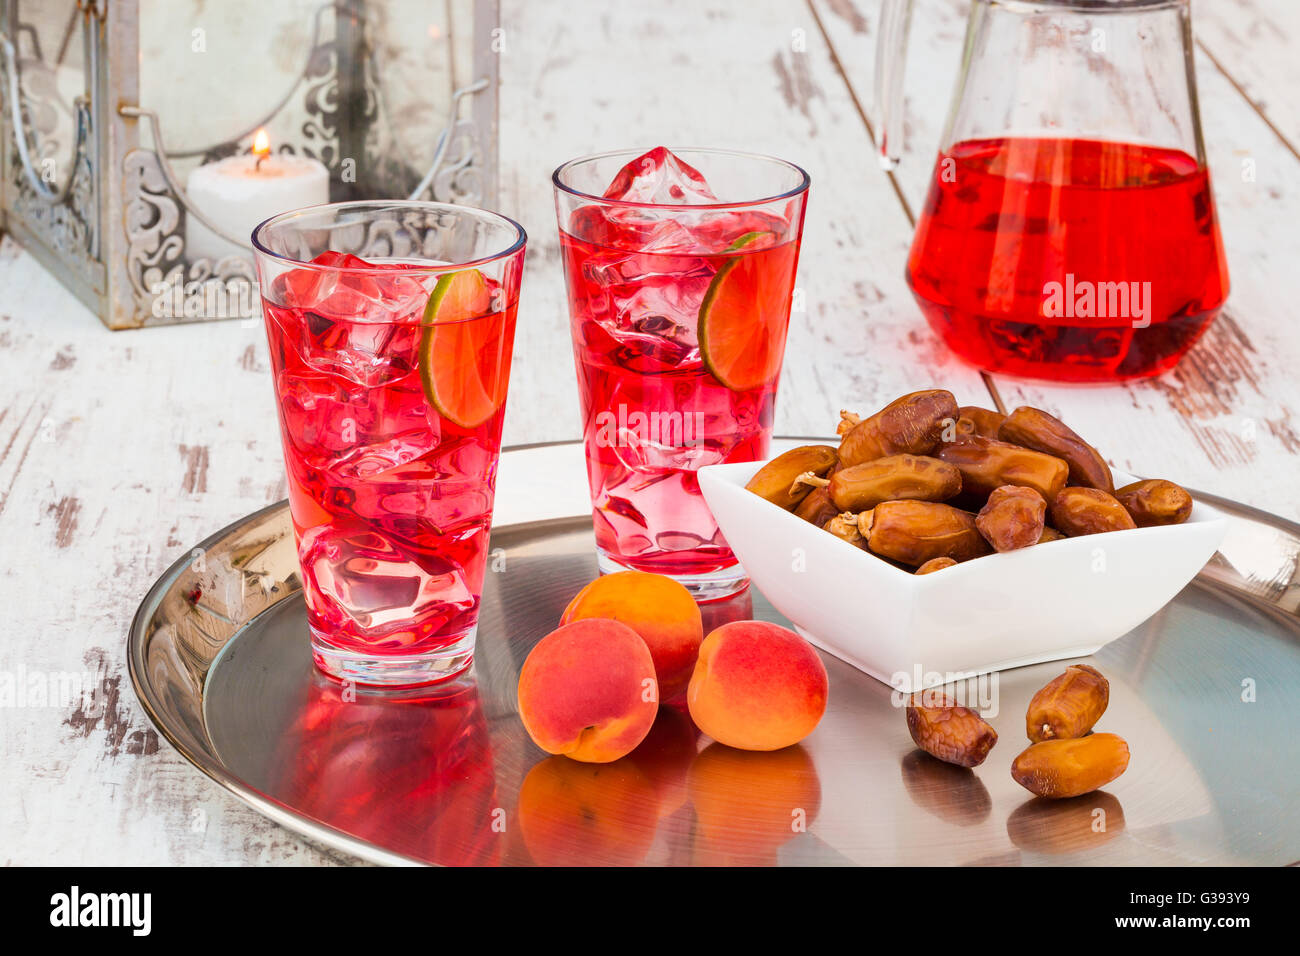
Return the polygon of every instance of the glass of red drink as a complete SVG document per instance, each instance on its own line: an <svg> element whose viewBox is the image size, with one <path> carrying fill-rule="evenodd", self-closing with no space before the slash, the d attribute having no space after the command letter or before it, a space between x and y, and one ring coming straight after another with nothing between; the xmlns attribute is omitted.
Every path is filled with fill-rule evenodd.
<svg viewBox="0 0 1300 956"><path fill-rule="evenodd" d="M583 430L599 565L603 573L629 569L661 573L678 579L701 601L721 599L746 587L749 582L700 495L695 472L706 464L760 460L767 457L810 178L800 167L774 158L715 149L656 149L646 152L627 150L573 160L556 169L553 178L583 419Z"/></svg>
<svg viewBox="0 0 1300 956"><path fill-rule="evenodd" d="M327 675L360 684L406 686L434 683L461 673L472 663L526 238L519 224L493 213L461 206L416 202L348 202L292 211L261 224L253 234L285 461L289 502L302 572L314 660Z"/></svg>
<svg viewBox="0 0 1300 956"><path fill-rule="evenodd" d="M1228 294L1228 278L1198 114L1188 0L1034 0L1017 4L973 0L963 69L907 264L907 279L928 321L955 352L983 369L1031 378L1076 382L1109 382L1156 375L1173 367L1217 316ZM901 47L909 0L886 0L879 73L886 109L885 157L892 161L899 149Z"/></svg>

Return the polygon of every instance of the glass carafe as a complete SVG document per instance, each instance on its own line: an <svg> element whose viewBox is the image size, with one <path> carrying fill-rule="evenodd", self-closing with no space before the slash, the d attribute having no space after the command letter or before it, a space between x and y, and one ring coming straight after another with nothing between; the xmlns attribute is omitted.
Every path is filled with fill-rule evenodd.
<svg viewBox="0 0 1300 956"><path fill-rule="evenodd" d="M1198 112L1189 0L972 0L961 71L907 265L907 279L928 321L956 353L981 368L1023 377L1076 382L1107 382L1156 375L1173 367L1217 316L1228 292L1228 276L1206 164ZM903 62L912 0L884 0L875 83L881 116L881 160L892 169L901 151Z"/></svg>

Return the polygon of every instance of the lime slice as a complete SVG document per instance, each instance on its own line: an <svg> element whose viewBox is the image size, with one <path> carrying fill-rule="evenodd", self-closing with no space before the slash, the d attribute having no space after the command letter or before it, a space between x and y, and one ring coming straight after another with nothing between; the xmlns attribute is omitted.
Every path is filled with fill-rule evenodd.
<svg viewBox="0 0 1300 956"><path fill-rule="evenodd" d="M770 382L780 371L789 312L796 243L786 243L747 255L738 255L727 260L713 277L699 310L697 333L702 358L708 371L729 390L748 390ZM771 232L749 232L730 245L732 250L744 249L763 237L773 237Z"/></svg>
<svg viewBox="0 0 1300 956"><path fill-rule="evenodd" d="M488 282L479 270L469 269L440 277L427 303L422 322L424 326L419 349L419 368L426 398L439 414L462 428L473 429L491 418L504 401L507 379L500 354L503 313L491 313L492 297Z"/></svg>
<svg viewBox="0 0 1300 956"><path fill-rule="evenodd" d="M758 240L767 237L775 240L776 234L769 231L752 231L742 235L734 241L729 247L730 251L740 250L754 243Z"/></svg>

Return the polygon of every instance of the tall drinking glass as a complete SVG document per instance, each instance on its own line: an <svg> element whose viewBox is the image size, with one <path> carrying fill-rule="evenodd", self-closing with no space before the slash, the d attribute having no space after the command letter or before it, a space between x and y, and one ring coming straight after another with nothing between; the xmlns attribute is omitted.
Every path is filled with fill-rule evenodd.
<svg viewBox="0 0 1300 956"><path fill-rule="evenodd" d="M678 579L701 601L725 598L749 583L701 496L695 471L709 463L755 461L767 456L793 292L809 179L801 168L775 158L715 149L658 149L644 153L620 151L574 160L556 169L553 178L584 426L584 441L600 570L607 572L630 569L661 573Z"/></svg>
<svg viewBox="0 0 1300 956"><path fill-rule="evenodd" d="M359 684L409 686L441 682L472 664L526 237L520 225L497 214L461 206L416 202L347 202L288 212L259 225L253 235L286 466L288 495L301 567L314 660L327 675Z"/></svg>

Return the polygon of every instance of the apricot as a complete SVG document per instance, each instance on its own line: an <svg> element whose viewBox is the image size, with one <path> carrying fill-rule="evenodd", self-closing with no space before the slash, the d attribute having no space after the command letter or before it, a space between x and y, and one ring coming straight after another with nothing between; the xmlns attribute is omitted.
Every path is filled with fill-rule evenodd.
<svg viewBox="0 0 1300 956"><path fill-rule="evenodd" d="M516 694L521 721L533 741L546 752L592 763L609 763L631 752L648 734L658 710L658 693L653 661L644 641L629 627L614 620L588 619L564 625L542 638L531 650L521 670Z"/></svg>
<svg viewBox="0 0 1300 956"><path fill-rule="evenodd" d="M721 743L741 750L768 751L790 746L806 738L820 722L827 704L828 682L826 670L814 648L795 632L771 623L759 621L738 621L714 629L703 642L686 696L691 717L704 733Z"/></svg>
<svg viewBox="0 0 1300 956"><path fill-rule="evenodd" d="M701 612L687 589L677 581L659 574L635 571L622 571L597 578L581 590L567 606L561 618L561 625L584 619L603 618L618 621L630 627L643 639L653 659L662 701L671 700L687 688L703 636Z"/></svg>
<svg viewBox="0 0 1300 956"><path fill-rule="evenodd" d="M656 789L638 767L626 760L604 764L582 764L552 756L531 767L520 788L518 800L519 822L525 848L535 864L543 866L577 866L632 865L642 862L653 841L659 817Z"/></svg>

